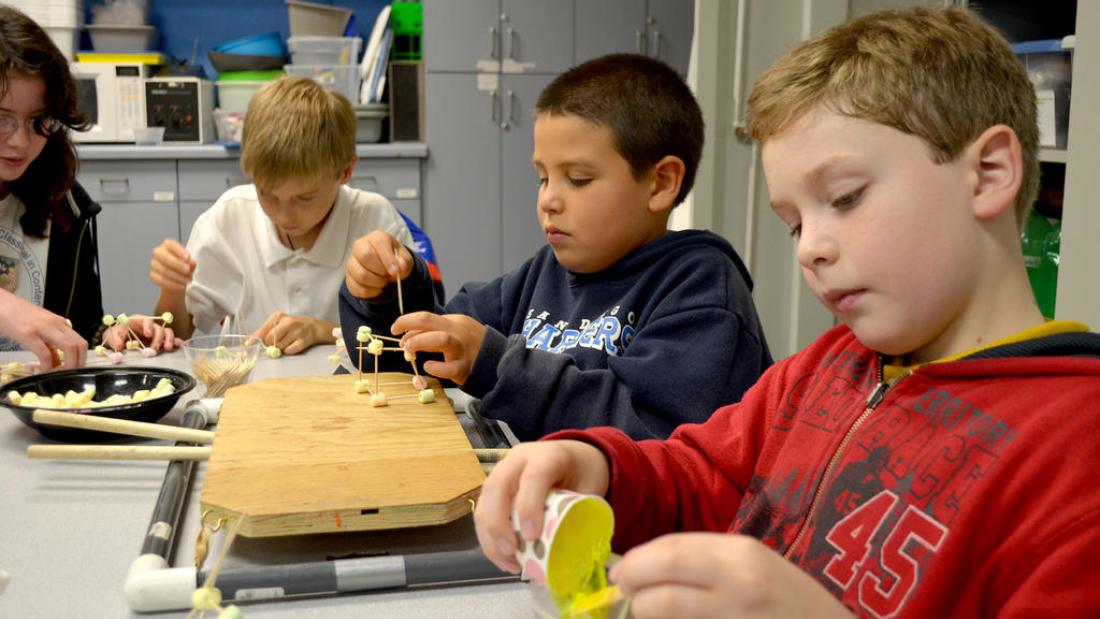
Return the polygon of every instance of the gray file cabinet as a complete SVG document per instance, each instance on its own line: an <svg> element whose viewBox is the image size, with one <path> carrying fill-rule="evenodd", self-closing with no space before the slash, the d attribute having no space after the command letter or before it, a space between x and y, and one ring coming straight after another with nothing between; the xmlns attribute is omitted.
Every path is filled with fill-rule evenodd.
<svg viewBox="0 0 1100 619"><path fill-rule="evenodd" d="M154 309L158 290L148 277L152 250L167 237L186 243L195 220L228 188L250 182L240 169L238 153L215 145L144 147L128 145L79 145L80 164L78 181L103 208L98 220L100 271L105 312L148 313ZM421 162L428 152L424 144L358 145L357 150L360 157L348 185L383 194L415 223L421 224Z"/></svg>

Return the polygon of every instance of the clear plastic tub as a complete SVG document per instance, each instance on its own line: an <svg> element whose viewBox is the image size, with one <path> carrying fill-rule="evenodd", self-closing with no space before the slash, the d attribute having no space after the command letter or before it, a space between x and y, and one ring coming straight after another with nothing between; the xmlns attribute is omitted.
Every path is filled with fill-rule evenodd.
<svg viewBox="0 0 1100 619"><path fill-rule="evenodd" d="M269 82L265 81L246 81L242 80L228 81L220 80L216 82L220 110L244 113L251 99L257 91Z"/></svg>
<svg viewBox="0 0 1100 619"><path fill-rule="evenodd" d="M360 75L358 65L292 65L283 67L288 74L297 74L311 78L323 86L341 94L354 105L359 101Z"/></svg>
<svg viewBox="0 0 1100 619"><path fill-rule="evenodd" d="M245 112L228 111L219 109L214 111L216 134L218 140L223 142L240 143L242 139L245 116Z"/></svg>
<svg viewBox="0 0 1100 619"><path fill-rule="evenodd" d="M288 41L288 46L291 53L292 65L343 65L354 64L358 62L362 40L358 37L292 37Z"/></svg>

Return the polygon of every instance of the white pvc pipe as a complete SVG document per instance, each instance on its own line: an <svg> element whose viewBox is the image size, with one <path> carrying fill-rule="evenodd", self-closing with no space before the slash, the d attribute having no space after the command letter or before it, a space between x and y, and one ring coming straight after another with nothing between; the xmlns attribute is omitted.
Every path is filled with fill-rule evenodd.
<svg viewBox="0 0 1100 619"><path fill-rule="evenodd" d="M138 612L149 612L188 609L192 608L192 596L197 586L197 570L193 567L170 568L164 558L155 554L146 554L138 557L132 563L124 587L125 598L131 610Z"/></svg>

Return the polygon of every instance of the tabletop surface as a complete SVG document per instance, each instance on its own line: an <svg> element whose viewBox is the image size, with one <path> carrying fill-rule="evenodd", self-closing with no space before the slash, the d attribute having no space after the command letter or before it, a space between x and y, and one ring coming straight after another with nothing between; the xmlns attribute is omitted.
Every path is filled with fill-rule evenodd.
<svg viewBox="0 0 1100 619"><path fill-rule="evenodd" d="M96 617L187 616L185 610L145 615L131 612L122 593L130 564L139 554L165 472L165 462L52 461L27 459L26 446L51 442L18 421L7 408L0 408L0 569L9 573L10 581L0 597L0 617ZM509 582L388 591L242 604L244 617L325 617L476 618L533 616L529 586L523 582ZM468 517L445 526L419 529L291 537L272 540L237 538L225 560L224 567L284 564L368 555L381 552L410 553L466 549L477 545L471 521ZM287 376L326 375L334 370L326 360L330 347L321 346L299 356L270 359L261 356L251 380ZM193 560L199 517L198 499L204 467L199 465L183 515L171 565L186 566ZM127 365L148 365L188 369L182 353L174 352L147 359L131 353L126 358ZM177 424L188 394L161 423ZM0 362L31 359L30 353L0 353ZM162 441L134 441L140 444L169 444Z"/></svg>

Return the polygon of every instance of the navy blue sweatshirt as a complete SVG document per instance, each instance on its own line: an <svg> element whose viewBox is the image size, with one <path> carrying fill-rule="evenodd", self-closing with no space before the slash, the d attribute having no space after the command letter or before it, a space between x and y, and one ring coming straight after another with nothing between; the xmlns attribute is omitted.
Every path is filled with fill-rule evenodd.
<svg viewBox="0 0 1100 619"><path fill-rule="evenodd" d="M679 424L705 421L717 407L737 401L772 362L751 297L751 278L732 246L718 235L702 231L672 232L633 251L611 267L593 274L572 274L559 264L549 246L544 246L518 269L486 284L468 284L444 307L437 306L426 266L419 258L402 288L406 312L424 310L468 315L489 327L463 390L482 400L481 415L505 421L520 440L532 440L561 429L615 426L636 439L668 436ZM393 285L371 301L353 297L344 285L341 291L340 320L349 351L355 351L355 332L363 323L384 334L398 315ZM383 369L408 371L407 362L382 355ZM373 359L363 367L373 370Z"/></svg>

